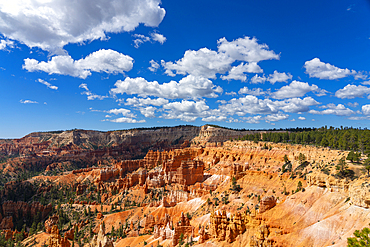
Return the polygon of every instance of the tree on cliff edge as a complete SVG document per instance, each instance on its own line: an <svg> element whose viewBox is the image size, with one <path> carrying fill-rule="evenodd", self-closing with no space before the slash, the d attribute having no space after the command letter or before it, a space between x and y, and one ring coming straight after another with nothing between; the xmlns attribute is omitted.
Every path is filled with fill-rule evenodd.
<svg viewBox="0 0 370 247"><path fill-rule="evenodd" d="M370 235L370 229L366 227L361 230L357 230L354 232L354 236L356 236L352 238L348 238L347 241L348 247L359 247L368 246L370 247L370 238L369 233Z"/></svg>

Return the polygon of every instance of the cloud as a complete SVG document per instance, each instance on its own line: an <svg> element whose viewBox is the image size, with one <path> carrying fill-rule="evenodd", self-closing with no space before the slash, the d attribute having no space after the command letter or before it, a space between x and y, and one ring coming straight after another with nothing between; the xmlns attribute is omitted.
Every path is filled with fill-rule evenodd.
<svg viewBox="0 0 370 247"><path fill-rule="evenodd" d="M260 123L261 119L262 121L263 119L261 115L256 115L258 116L245 117L241 119L245 120L248 123L252 124L256 124Z"/></svg>
<svg viewBox="0 0 370 247"><path fill-rule="evenodd" d="M85 92L80 93L83 95L87 95L88 96L87 99L89 100L93 100L97 99L102 100L108 97L109 96L103 96L95 94L94 94L88 89L87 84L83 83L79 85L79 88L81 88L85 89Z"/></svg>
<svg viewBox="0 0 370 247"><path fill-rule="evenodd" d="M140 45L146 42L149 42L150 41L150 37L144 36L146 35L139 34L135 34L132 36L136 39L134 39L135 48L139 48Z"/></svg>
<svg viewBox="0 0 370 247"><path fill-rule="evenodd" d="M152 60L148 62L152 65L149 67L148 68L149 70L153 72L156 72L159 68L160 66L156 61Z"/></svg>
<svg viewBox="0 0 370 247"><path fill-rule="evenodd" d="M161 34L157 33L152 33L151 32L150 37L140 34L136 34L132 35L135 39L134 38L135 48L139 48L140 45L146 42L154 42L152 41L158 42L162 44L166 41L166 37Z"/></svg>
<svg viewBox="0 0 370 247"><path fill-rule="evenodd" d="M207 122L215 122L224 121L228 118L224 116L210 116L208 117L202 118L202 121Z"/></svg>
<svg viewBox="0 0 370 247"><path fill-rule="evenodd" d="M140 109L141 114L145 116L145 117L154 118L155 116L155 111L157 111L157 108L156 108L152 106L150 106L141 108Z"/></svg>
<svg viewBox="0 0 370 247"><path fill-rule="evenodd" d="M232 99L226 103L219 106L219 108L222 112L227 113L227 114L232 116L234 115L243 116L247 114L266 114L277 113L278 109L277 105L272 101L268 99L258 99L256 96L248 95L247 96L239 98L234 98Z"/></svg>
<svg viewBox="0 0 370 247"><path fill-rule="evenodd" d="M288 114L279 113L275 114L268 115L263 119L267 122L274 122L288 119L289 115Z"/></svg>
<svg viewBox="0 0 370 247"><path fill-rule="evenodd" d="M257 65L257 63L264 60L279 59L279 55L268 49L267 44L258 44L257 39L256 38L244 37L229 42L224 38L218 39L218 51L214 51L207 48L202 48L197 51L191 50L186 51L183 58L175 62L169 62L161 61L162 66L166 69L165 73L170 76L174 76L177 74L185 75L189 74L193 75L216 79L216 74L224 74L229 71L229 76L223 76L222 79L227 80L235 79L238 80L245 80L244 72L255 73L260 73L264 71ZM246 63L242 63L236 67L231 67L231 64L236 61L241 61Z"/></svg>
<svg viewBox="0 0 370 247"><path fill-rule="evenodd" d="M122 118L112 119L107 119L103 121L108 121L118 123L144 123L147 121L145 120L139 120L139 121L135 119L126 117L120 117Z"/></svg>
<svg viewBox="0 0 370 247"><path fill-rule="evenodd" d="M185 100L180 101L182 102L172 102L164 105L162 110L164 113L159 117L167 119L179 119L188 122L192 122L199 118L206 122L221 121L225 121L227 118L227 114L223 113L218 109L210 109L208 105L206 104L205 100L193 101Z"/></svg>
<svg viewBox="0 0 370 247"><path fill-rule="evenodd" d="M73 60L72 56L64 55L54 56L50 61L46 62L42 61L42 62L36 61L38 60L28 58L24 60L25 64L21 67L30 72L38 71L42 71L51 74L56 74L67 75L84 79L91 75L91 72L104 72L110 74L115 74L119 73L124 74L125 71L130 71L133 66L133 60L131 57L110 49L106 50L102 49L92 53L85 58L78 60Z"/></svg>
<svg viewBox="0 0 370 247"><path fill-rule="evenodd" d="M111 114L116 114L114 115L122 114L123 116L132 118L136 117L132 112L131 114L131 110L126 109L122 108L118 109L113 109L105 111L104 112Z"/></svg>
<svg viewBox="0 0 370 247"><path fill-rule="evenodd" d="M351 99L358 97L363 97L364 94L370 94L370 88L368 87L363 86L359 85L360 86L352 85L348 84L348 85L343 88L344 89L338 89L340 90L336 91L335 95L337 98L346 99L344 98Z"/></svg>
<svg viewBox="0 0 370 247"><path fill-rule="evenodd" d="M362 112L363 114L368 116L369 114L370 116L370 105L363 105L362 108Z"/></svg>
<svg viewBox="0 0 370 247"><path fill-rule="evenodd" d="M267 79L267 81L268 81L272 84L276 83L277 82L287 82L287 81L292 79L292 76L289 72L288 74L284 73L280 73L275 70L274 73L269 75Z"/></svg>
<svg viewBox="0 0 370 247"><path fill-rule="evenodd" d="M347 105L351 107L355 107L359 106L359 103L355 102L354 103L348 102Z"/></svg>
<svg viewBox="0 0 370 247"><path fill-rule="evenodd" d="M166 99L162 98L153 99L149 98L138 98L135 97L131 98L127 98L126 101L125 105L131 105L135 107L140 107L148 105L161 106L169 103L170 102Z"/></svg>
<svg viewBox="0 0 370 247"><path fill-rule="evenodd" d="M45 85L49 88L55 90L59 89L58 88L58 87L53 85L48 82L41 79L38 79L38 83L39 82Z"/></svg>
<svg viewBox="0 0 370 247"><path fill-rule="evenodd" d="M301 116L297 118L300 120L306 120L306 118Z"/></svg>
<svg viewBox="0 0 370 247"><path fill-rule="evenodd" d="M229 92L225 92L225 95L237 95L237 93L233 91Z"/></svg>
<svg viewBox="0 0 370 247"><path fill-rule="evenodd" d="M324 89L322 89L318 88L318 89L314 91L314 94L319 97L325 96L326 94L330 93L330 92Z"/></svg>
<svg viewBox="0 0 370 247"><path fill-rule="evenodd" d="M311 91L315 91L319 89L317 85L312 84L314 85L311 86L307 83L302 82L293 80L290 85L284 86L272 94L272 97L276 99L292 98L305 96L305 94Z"/></svg>
<svg viewBox="0 0 370 247"><path fill-rule="evenodd" d="M259 115L255 116L245 117L241 118L244 120L248 123L253 124L257 124L261 122L259 121L266 120L264 121L268 123L280 121L288 119L289 115L288 114L284 114L280 112L279 113L267 115L263 117L264 116Z"/></svg>
<svg viewBox="0 0 370 247"><path fill-rule="evenodd" d="M8 40L0 40L0 50L5 50L7 46L8 47L13 48L14 46L14 41Z"/></svg>
<svg viewBox="0 0 370 247"><path fill-rule="evenodd" d="M256 76L252 77L251 82L253 84L263 83L268 79L264 76L262 76L262 77L258 75L254 75Z"/></svg>
<svg viewBox="0 0 370 247"><path fill-rule="evenodd" d="M328 108L322 111L312 110L309 111L309 113L313 114L328 115L347 116L355 113L355 112L348 108L347 108L342 104L341 104L336 105L331 103L322 107L324 108Z"/></svg>
<svg viewBox="0 0 370 247"><path fill-rule="evenodd" d="M313 59L305 62L304 68L306 69L306 73L308 73L310 77L313 77L321 79L333 80L343 78L348 76L351 75L362 77L362 74L357 72L354 70L345 69L341 69L332 65L328 63L321 62L319 58L315 58Z"/></svg>
<svg viewBox="0 0 370 247"><path fill-rule="evenodd" d="M256 62L248 63L243 63L243 62L237 66L232 67L228 72L228 74L227 76L223 75L222 74L221 79L230 81L231 80L235 80L246 81L247 77L245 74L246 73L260 73L264 71L258 66Z"/></svg>
<svg viewBox="0 0 370 247"><path fill-rule="evenodd" d="M234 59L234 60L243 61L250 63L254 62L257 63L264 60L279 59L279 55L275 54L274 52L270 50L266 44L258 44L257 39L255 38L246 37L242 38L239 38L230 42L225 39L227 38L221 38L218 42L218 51L226 54L230 57Z"/></svg>
<svg viewBox="0 0 370 247"><path fill-rule="evenodd" d="M320 103L315 100L311 97L306 97L302 99L298 98L294 98L283 101L276 101L275 103L279 108L279 109L284 111L285 112L294 113L305 112L309 111L309 107L312 106L319 105Z"/></svg>
<svg viewBox="0 0 370 247"><path fill-rule="evenodd" d="M166 113L162 115L163 118L168 119L179 119L183 121L190 122L191 122L195 121L199 116L209 117L204 115L210 114L206 112L210 110L208 105L206 104L204 100L198 101L193 101L183 100L180 102L172 102L165 105L163 107Z"/></svg>
<svg viewBox="0 0 370 247"><path fill-rule="evenodd" d="M151 39L154 41L156 41L162 44L168 39L163 35L158 33L151 33Z"/></svg>
<svg viewBox="0 0 370 247"><path fill-rule="evenodd" d="M293 113L301 112L305 112L309 111L310 106L318 105L320 103L311 98L312 97L307 97L303 99L298 98L294 98L281 101L275 101L268 99L258 99L256 96L249 95L239 98L235 98L230 100L226 102L221 102L219 108L222 113L232 116L234 115L243 116L247 114L255 115L256 114L275 114L282 110L283 111Z"/></svg>
<svg viewBox="0 0 370 247"><path fill-rule="evenodd" d="M191 98L195 99L205 97L214 98L218 97L217 93L222 93L223 91L221 87L215 85L209 80L205 78L189 75L178 82L172 81L168 83L159 84L157 81L149 82L143 78L139 77L135 78L126 77L124 81L118 80L115 84L115 88L111 89L111 93L115 95L127 93L125 94L131 95L136 94L143 97L149 96L153 96L163 98L173 99L182 98Z"/></svg>
<svg viewBox="0 0 370 247"><path fill-rule="evenodd" d="M96 110L92 110L94 111L103 112L116 115L122 115L122 117L115 119L106 119L102 121L107 121L119 123L143 123L147 121L143 120L139 120L139 121L135 119L136 117L136 115L131 112L131 110L123 108L118 108L120 109L103 110L105 111ZM111 116L109 115L104 116L107 118L111 118Z"/></svg>
<svg viewBox="0 0 370 247"><path fill-rule="evenodd" d="M244 87L239 90L238 94L247 94L256 96L260 96L266 94L266 92L265 92L260 88L253 88L252 90L247 87Z"/></svg>
<svg viewBox="0 0 370 247"><path fill-rule="evenodd" d="M38 104L38 102L37 101L27 100L20 100L20 103L25 104Z"/></svg>
<svg viewBox="0 0 370 247"><path fill-rule="evenodd" d="M189 74L197 76L216 79L216 73L223 74L227 72L231 67L231 63L235 62L232 58L223 53L219 53L215 51L210 50L207 48L203 48L197 51L190 50L186 51L183 58L174 63L170 62L161 61L162 66L166 69L165 73L170 76L174 76L178 74L184 75Z"/></svg>
<svg viewBox="0 0 370 247"><path fill-rule="evenodd" d="M138 0L132 1L110 0L83 0L79 1L69 0L59 1L55 0L39 1L13 0L15 1L2 1L0 4L0 32L7 38L18 41L30 47L38 47L44 50L54 52L63 52L62 48L67 44L72 43L81 43L85 41L90 41L98 39L107 39L106 33L119 33L125 31L132 31L142 22L145 26L156 27L161 23L165 15L165 10L159 6L161 0Z"/></svg>

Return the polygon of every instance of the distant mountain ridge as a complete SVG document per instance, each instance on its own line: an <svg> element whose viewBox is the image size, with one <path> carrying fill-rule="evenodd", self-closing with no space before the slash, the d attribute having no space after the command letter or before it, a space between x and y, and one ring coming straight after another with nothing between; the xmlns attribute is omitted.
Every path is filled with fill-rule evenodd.
<svg viewBox="0 0 370 247"><path fill-rule="evenodd" d="M89 166L109 160L125 160L142 158L147 154L148 150L167 150L186 147L193 145L199 145L201 146L212 145L243 136L249 133L254 133L249 131L239 131L207 125L201 126L183 126L156 128L123 130L109 131L105 132L101 131L75 129L64 131L38 132L31 133L19 139L14 139L0 140L0 169L11 172L15 174L25 170L31 170L42 171L50 165L65 162L71 162L79 167Z"/></svg>

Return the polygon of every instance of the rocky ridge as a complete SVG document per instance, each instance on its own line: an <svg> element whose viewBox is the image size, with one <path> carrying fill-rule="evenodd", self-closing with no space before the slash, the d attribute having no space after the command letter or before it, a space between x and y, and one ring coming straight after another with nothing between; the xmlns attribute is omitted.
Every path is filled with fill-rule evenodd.
<svg viewBox="0 0 370 247"><path fill-rule="evenodd" d="M181 243L191 243L195 246L343 246L346 242L346 238L352 235L354 229L360 229L367 225L370 220L369 208L370 202L369 192L370 180L359 163L346 162L353 175L349 177L340 177L335 167L341 158L347 156L348 152L310 146L241 141L227 141L223 135L214 127L203 127L198 136L176 149L165 149L149 150L143 159L115 159L97 160L94 166L50 176L46 174L31 178L38 191L48 200L48 195L62 189L66 195L71 195L69 199L60 204L59 215L67 213L72 223L64 223L58 232L53 227L62 218L51 216L45 223L46 233L39 233L40 238L48 234L58 246L73 239L77 231L81 242L95 246L106 243L116 246L141 246L148 245L177 246ZM214 135L213 142L201 141Z"/></svg>

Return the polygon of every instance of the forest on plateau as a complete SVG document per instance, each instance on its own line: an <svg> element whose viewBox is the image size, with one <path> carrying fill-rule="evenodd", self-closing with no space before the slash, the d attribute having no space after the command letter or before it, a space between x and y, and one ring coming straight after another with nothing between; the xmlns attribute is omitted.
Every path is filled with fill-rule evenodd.
<svg viewBox="0 0 370 247"><path fill-rule="evenodd" d="M256 142L261 141L279 143L284 143L308 145L312 145L324 147L328 147L332 149L358 151L366 154L370 153L370 130L367 129L342 127L340 128L328 127L324 127L311 129L287 129L283 131L273 132L275 131L270 132L250 134L238 139L241 140L247 140Z"/></svg>

